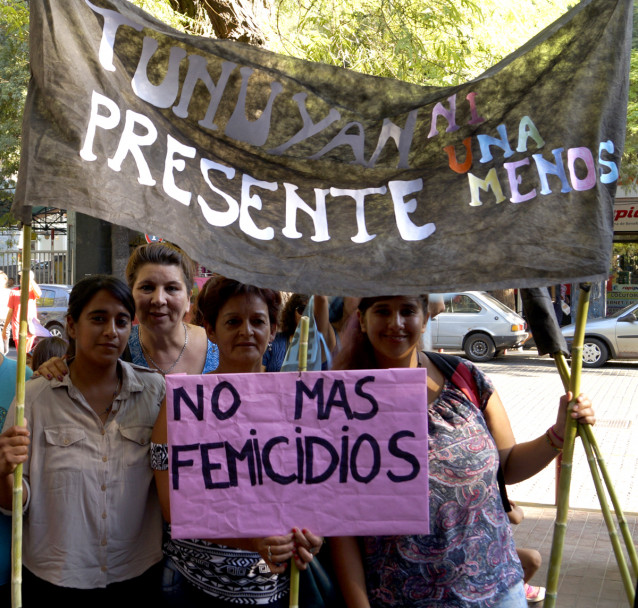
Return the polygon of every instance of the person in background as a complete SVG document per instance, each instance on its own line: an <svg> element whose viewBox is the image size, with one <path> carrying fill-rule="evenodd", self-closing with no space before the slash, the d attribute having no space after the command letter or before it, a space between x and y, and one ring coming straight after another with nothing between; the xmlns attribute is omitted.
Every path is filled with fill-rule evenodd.
<svg viewBox="0 0 638 608"><path fill-rule="evenodd" d="M36 343L31 356L31 368L36 370L44 363L53 357L62 357L66 354L68 347L68 343L63 339L59 337L51 337L41 339Z"/></svg>
<svg viewBox="0 0 638 608"><path fill-rule="evenodd" d="M179 589L173 589L168 599L175 606L214 608L226 608L244 605L257 605L270 608L284 608L289 605L288 596L290 581L287 575L287 561L294 558L299 568L304 570L322 546L323 539L306 530L296 529L281 535L264 538L238 538L215 540L194 539L190 540L170 539L164 549L187 582ZM214 277L208 281L197 302L209 339L218 345L220 356L219 366L212 374L262 373L262 358L269 344L274 338L281 297L278 292L247 285L222 277ZM152 434L151 460L165 520L170 523L171 511L169 496L169 482L166 405L165 401Z"/></svg>
<svg viewBox="0 0 638 608"><path fill-rule="evenodd" d="M286 302L280 316L280 329L264 355L263 364L266 372L275 372L280 371L288 349L300 320L309 301L309 296L295 293L290 296ZM328 351L323 353L324 365L336 346L336 335L329 321L329 309L328 298L324 296L314 295L314 315L318 330L322 335L325 341L325 346Z"/></svg>
<svg viewBox="0 0 638 608"><path fill-rule="evenodd" d="M149 462L150 435L166 390L162 375L119 360L130 334L135 305L130 289L121 281L110 276L92 275L79 281L70 293L66 329L70 340L69 374L60 381L41 378L27 382L25 394L25 426L14 426L15 401L11 406L0 440L0 507L12 510L13 472L18 464L24 465L23 498L25 506L23 549L23 592L25 607L46 605L106 607L131 605L132 598L144 597L153 604L159 597L162 551L162 519Z"/></svg>
<svg viewBox="0 0 638 608"><path fill-rule="evenodd" d="M11 571L11 543L12 527L11 518L5 514L0 513L0 606L10 606L11 598L11 587L10 583ZM15 396L17 375L17 362L0 353L0 431L5 424L9 408ZM28 366L25 370L25 380L29 379L33 373Z"/></svg>
<svg viewBox="0 0 638 608"><path fill-rule="evenodd" d="M10 293L10 290L8 286L8 276L2 271L0 271L0 330L3 330L6 323L6 319L8 315L8 301ZM2 332L2 350L1 354L6 355L9 350L9 334Z"/></svg>
<svg viewBox="0 0 638 608"><path fill-rule="evenodd" d="M523 577L525 596L528 603L536 603L542 601L545 597L546 591L545 587L529 585L529 581L539 569L542 563L542 557L539 551L535 549L517 547L516 551L520 561L523 572ZM524 517L524 512L521 507L509 499L502 471L499 468L498 481L499 490L503 507L508 517L510 524L517 525L523 521Z"/></svg>
<svg viewBox="0 0 638 608"><path fill-rule="evenodd" d="M348 608L380 608L402 606L414 608L523 608L527 606L523 584L523 574L498 488L497 475L501 465L506 483L516 483L532 476L549 464L561 450L567 416L593 425L595 419L590 400L581 394L568 414L567 409L571 392L560 399L556 423L536 439L517 445L504 407L490 380L472 363L456 357L420 352L418 347L427 322L428 296L380 296L362 298L341 349L334 362L333 369L382 369L404 367L424 367L427 371L428 440L430 514L430 533L426 535L332 538L330 544L337 576Z"/></svg>
<svg viewBox="0 0 638 608"><path fill-rule="evenodd" d="M429 294L428 301L428 321L426 325L426 329L423 335L422 346L422 350L427 351L432 350L433 339L432 338L432 329L433 325L429 321L445 310L445 306L442 294Z"/></svg>
<svg viewBox="0 0 638 608"><path fill-rule="evenodd" d="M20 287L11 290L8 300L7 307L7 313L4 326L2 330L2 337L3 341L8 339L8 333L9 327L11 327L14 344L18 345L20 325L20 303L21 299L20 292ZM37 310L36 301L41 295L41 289L36 283L33 271L29 271L29 286L27 316L27 328L26 351L31 352L36 335L32 328L31 319L37 319ZM22 270L18 273L22 277Z"/></svg>
<svg viewBox="0 0 638 608"><path fill-rule="evenodd" d="M330 322L334 330L335 334L336 345L334 350L336 355L341 347L342 339L348 325L348 322L353 314L356 313L357 308L360 298L356 297L335 297L330 301L329 312L329 316Z"/></svg>
<svg viewBox="0 0 638 608"><path fill-rule="evenodd" d="M529 582L534 575L539 569L542 563L542 556L538 550L529 548L521 548L517 547L516 551L519 558L524 575L523 580L526 599L528 603L537 603L544 600L546 593L546 587L530 585ZM506 510L509 520L512 525L518 525L523 521L524 517L523 509L518 505L512 501L508 501L510 509Z"/></svg>

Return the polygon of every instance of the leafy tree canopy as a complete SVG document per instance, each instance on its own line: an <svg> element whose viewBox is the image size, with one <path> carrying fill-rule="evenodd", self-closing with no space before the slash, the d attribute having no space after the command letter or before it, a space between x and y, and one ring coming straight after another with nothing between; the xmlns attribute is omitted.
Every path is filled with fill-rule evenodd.
<svg viewBox="0 0 638 608"><path fill-rule="evenodd" d="M280 0L273 10L269 22L273 28L269 36L270 47L280 52L308 59L342 66L370 74L395 78L419 84L438 85L458 84L477 76L499 60L517 48L569 8L570 0L530 0L510 4L494 0L349 0Z"/></svg>
<svg viewBox="0 0 638 608"><path fill-rule="evenodd" d="M630 83L629 98L627 118L627 126L626 139L621 170L621 181L623 185L630 186L633 182L633 190L638 192L638 8L634 2L634 12L632 49L630 75Z"/></svg>

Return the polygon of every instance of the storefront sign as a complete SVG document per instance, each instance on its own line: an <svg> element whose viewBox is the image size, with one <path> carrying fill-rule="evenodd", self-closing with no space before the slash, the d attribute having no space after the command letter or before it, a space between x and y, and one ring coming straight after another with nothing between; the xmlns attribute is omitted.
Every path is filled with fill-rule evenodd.
<svg viewBox="0 0 638 608"><path fill-rule="evenodd" d="M614 207L614 232L638 232L638 199L625 202L615 202Z"/></svg>

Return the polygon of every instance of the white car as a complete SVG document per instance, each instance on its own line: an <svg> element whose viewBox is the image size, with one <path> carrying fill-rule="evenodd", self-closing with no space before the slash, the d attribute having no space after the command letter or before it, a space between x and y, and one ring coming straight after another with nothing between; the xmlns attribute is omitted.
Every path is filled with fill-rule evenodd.
<svg viewBox="0 0 638 608"><path fill-rule="evenodd" d="M469 291L442 294L445 310L431 320L432 347L436 349L463 350L469 360L476 362L485 362L500 354L506 349L520 347L528 336L525 320L515 312L486 292Z"/></svg>

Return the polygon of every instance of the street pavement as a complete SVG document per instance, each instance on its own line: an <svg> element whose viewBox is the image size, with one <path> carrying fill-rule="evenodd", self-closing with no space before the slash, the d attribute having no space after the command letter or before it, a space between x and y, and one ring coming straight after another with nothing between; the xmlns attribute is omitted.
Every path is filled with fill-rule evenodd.
<svg viewBox="0 0 638 608"><path fill-rule="evenodd" d="M570 507L556 603L557 608L625 608L632 606L622 583L619 569L581 442L577 438L570 496ZM598 369L583 369L580 389L592 398L597 418L594 434L608 469L635 544L638 540L638 361L625 362L610 362ZM511 351L504 357L479 366L492 379L506 407L517 441L525 441L540 436L555 420L559 397L564 391L552 359L548 357L538 357L536 351ZM555 513L555 466L551 465L530 480L508 487L509 498L524 506L525 520L513 529L517 547L535 548L541 552L543 563L531 584L545 586L554 530ZM631 580L636 581L636 573L632 573ZM543 602L532 605L542 608Z"/></svg>
<svg viewBox="0 0 638 608"><path fill-rule="evenodd" d="M587 393L593 401L597 419L594 434L611 476L623 510L638 514L638 361L610 362L598 369L582 369L581 391ZM536 438L555 422L558 401L564 390L552 358L538 357L535 351L509 351L504 357L479 366L491 378L506 408L517 441L521 442ZM573 508L599 509L600 507L582 443L578 439L574 455L570 504ZM530 480L509 487L508 492L513 500L545 504L555 504L555 467L551 465Z"/></svg>

